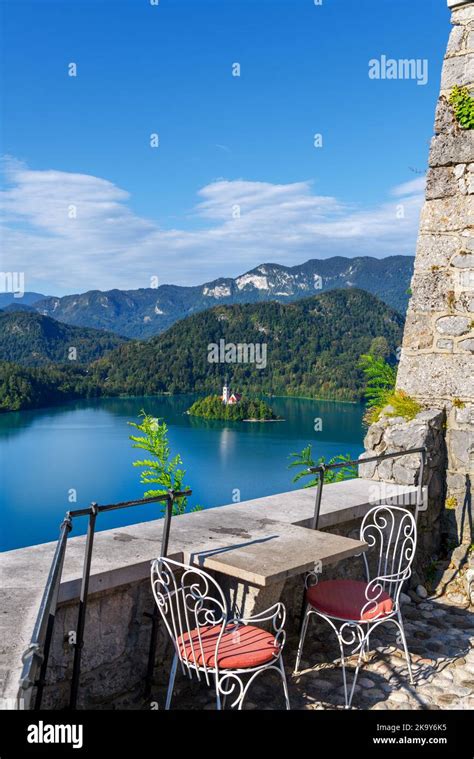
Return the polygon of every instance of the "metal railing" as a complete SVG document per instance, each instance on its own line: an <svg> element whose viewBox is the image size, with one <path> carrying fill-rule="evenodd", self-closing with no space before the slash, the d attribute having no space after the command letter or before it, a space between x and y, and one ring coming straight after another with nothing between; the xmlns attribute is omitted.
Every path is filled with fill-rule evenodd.
<svg viewBox="0 0 474 759"><path fill-rule="evenodd" d="M420 447L394 453L381 454L366 458L347 461L346 460L331 464L323 464L313 467L308 468L307 472L319 474L315 502L315 507L311 525L311 529L318 529L323 487L324 485L324 475L326 471L351 466L358 466L373 462L378 462L387 459L391 459L414 454L420 454L420 468L417 486L416 509L416 517L423 502L423 485L424 471L426 460L427 447Z"/></svg>
<svg viewBox="0 0 474 759"><path fill-rule="evenodd" d="M18 698L25 709L30 708L34 688L37 688L33 709L40 710L53 633L68 536L71 531L74 517L89 516L79 602L77 626L75 633L73 668L69 706L72 710L76 708L80 679L81 661L93 547L97 515L101 513L152 503L161 502L166 503L161 549L161 555L166 557L168 550L170 527L174 504L179 499L192 494L192 490L178 491L169 490L166 494L150 498L105 505L92 504L88 507L67 512L60 528L60 533L30 643L22 658L23 663ZM146 684L146 689L150 691L156 650L158 617L154 610L150 615L152 626Z"/></svg>

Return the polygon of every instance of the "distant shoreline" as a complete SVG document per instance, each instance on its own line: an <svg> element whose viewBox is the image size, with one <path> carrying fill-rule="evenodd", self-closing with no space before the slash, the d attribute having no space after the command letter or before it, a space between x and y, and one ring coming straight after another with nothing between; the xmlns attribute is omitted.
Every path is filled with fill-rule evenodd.
<svg viewBox="0 0 474 759"><path fill-rule="evenodd" d="M289 398L294 399L316 401L320 401L332 403L338 403L356 405L363 404L363 401L354 400L354 401L349 400L331 399L319 397L298 396L290 395L266 395L263 397L274 398Z"/></svg>

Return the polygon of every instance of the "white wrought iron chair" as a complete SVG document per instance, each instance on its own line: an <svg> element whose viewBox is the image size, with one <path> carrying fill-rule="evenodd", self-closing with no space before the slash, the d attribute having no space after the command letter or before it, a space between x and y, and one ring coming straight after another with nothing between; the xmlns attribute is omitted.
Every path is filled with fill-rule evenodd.
<svg viewBox="0 0 474 759"><path fill-rule="evenodd" d="M153 593L159 610L174 645L175 651L170 674L165 709L170 708L178 663L191 680L194 673L198 679L215 688L217 709L224 709L227 696L232 698L231 707L242 709L244 700L251 685L262 672L275 671L281 676L286 707L290 708L288 691L282 655L286 634L284 630L285 608L281 602L264 611L248 618L230 617L225 597L218 583L208 574L201 569L166 558L158 558L152 563L151 578ZM254 625L271 620L274 632L269 632Z"/></svg>
<svg viewBox="0 0 474 759"><path fill-rule="evenodd" d="M345 579L328 580L318 583L318 577L314 572L308 573L305 579L306 605L297 654L295 673L299 672L304 643L310 617L315 615L327 621L336 634L340 648L346 708L350 708L361 663L368 648L370 635L380 624L393 623L399 630L408 668L410 683L414 683L400 607L400 595L403 583L410 577L417 539L417 531L415 519L409 511L400 507L381 505L370 510L365 516L361 524L360 539L369 544L368 553L363 553L367 582ZM348 696L344 646L354 647L351 654L359 653L351 690ZM374 555L371 568L369 561Z"/></svg>

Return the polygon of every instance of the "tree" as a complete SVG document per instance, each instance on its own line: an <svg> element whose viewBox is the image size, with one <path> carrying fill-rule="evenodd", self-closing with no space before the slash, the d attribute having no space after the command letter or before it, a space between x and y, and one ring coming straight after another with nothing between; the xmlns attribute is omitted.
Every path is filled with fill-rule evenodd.
<svg viewBox="0 0 474 759"><path fill-rule="evenodd" d="M369 354L383 358L387 358L390 354L390 348L387 339L383 336L376 336L372 341L370 345Z"/></svg>
<svg viewBox="0 0 474 759"><path fill-rule="evenodd" d="M288 466L288 468L300 468L301 470L294 476L292 481L296 483L302 478L310 475L307 469L326 464L325 457L320 457L315 461L312 454L312 444L309 444L300 452L291 453L289 457L294 459ZM356 465L349 464L351 458L349 454L340 454L331 458L327 463L328 465L347 462L347 465L336 469L324 471L324 483L339 482L348 479L357 478L358 474ZM317 485L319 477L313 477L313 479L306 483L303 487L308 488Z"/></svg>
<svg viewBox="0 0 474 759"><path fill-rule="evenodd" d="M188 489L184 482L186 471L180 468L183 462L179 454L171 458L171 452L168 440L168 429L166 423L160 419L155 418L142 411L140 415L144 419L140 424L128 421L128 424L144 434L140 436L130 435L129 438L133 443L132 447L147 451L154 457L133 462L133 466L145 468L140 475L140 483L145 484L154 484L160 487L146 490L143 497L148 498L167 494L168 490L180 491ZM187 498L183 497L176 500L173 509L173 515L183 514L186 510L187 504Z"/></svg>

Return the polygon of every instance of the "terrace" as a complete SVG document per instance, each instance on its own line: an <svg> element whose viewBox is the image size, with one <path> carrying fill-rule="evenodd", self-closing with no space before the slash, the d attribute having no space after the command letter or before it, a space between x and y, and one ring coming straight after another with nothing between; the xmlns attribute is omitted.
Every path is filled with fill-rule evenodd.
<svg viewBox="0 0 474 759"><path fill-rule="evenodd" d="M361 554L365 545L358 540L361 519L377 503L399 504L414 510L420 503L420 486L378 484L380 498L374 497L374 480L361 477L316 488L294 491L173 518L167 555L180 561L201 564L214 575L246 615L258 613L281 598L287 610L285 661L292 709L344 708L344 698L337 642L319 622L311 624L299 673L294 674L304 574L320 561L324 579L334 577L362 577ZM154 607L149 578L150 563L160 552L160 545L169 525L164 519L96 533L88 587L81 586L87 559L87 536L69 538L60 586L57 611L42 694L42 708L58 709L70 704L71 684L76 679L75 707L82 708L162 708L173 650L162 625L158 625L155 664L151 678L148 663L151 630L150 613ZM408 647L412 657L415 684L410 686L402 651L391 629L381 626L373 637L354 694L353 709L472 708L474 704L474 619L467 600L444 596L427 598L420 590L406 588L402 598ZM28 675L36 672L30 666L36 655L33 630L56 547L55 542L4 553L2 559L3 597L1 669L3 697L12 708L20 696L28 709L34 705L33 688L28 688ZM175 708L215 708L215 694L207 688L178 677L173 704ZM257 679L245 708L283 708L282 696L269 675ZM80 673L74 674L74 658L78 629L78 611L87 599ZM350 683L356 656L346 659ZM430 515L420 511L421 522Z"/></svg>

